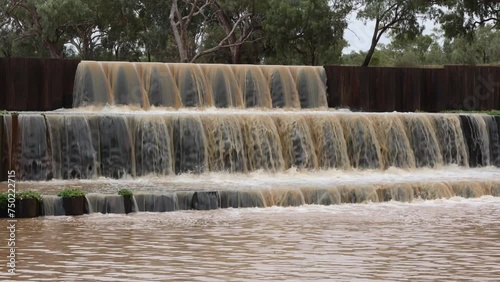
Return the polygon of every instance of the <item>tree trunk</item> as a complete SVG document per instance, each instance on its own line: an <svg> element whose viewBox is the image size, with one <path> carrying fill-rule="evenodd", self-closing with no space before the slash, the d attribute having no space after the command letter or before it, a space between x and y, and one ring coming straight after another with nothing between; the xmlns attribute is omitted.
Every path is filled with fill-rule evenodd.
<svg viewBox="0 0 500 282"><path fill-rule="evenodd" d="M115 49L115 60L118 61L119 59L119 52L120 46L118 43Z"/></svg>
<svg viewBox="0 0 500 282"><path fill-rule="evenodd" d="M239 46L233 46L235 47L231 48L232 58L232 63L235 64L240 64L242 63L241 56L241 45L237 45Z"/></svg>
<svg viewBox="0 0 500 282"><path fill-rule="evenodd" d="M182 24L183 19L182 18L178 19L178 23L175 19L177 14L179 13L177 0L173 0L175 1L172 1L172 5L169 18L170 19L170 23L178 49L180 61L184 63L190 62L188 60L188 56L185 44L183 39L184 37L183 30L183 22ZM176 27L179 26L180 28ZM180 30L181 32L178 31Z"/></svg>
<svg viewBox="0 0 500 282"><path fill-rule="evenodd" d="M45 41L44 43L45 47L49 50L50 54L50 57L53 58L60 59L62 57L61 52L58 51L57 48L56 44L52 42Z"/></svg>
<svg viewBox="0 0 500 282"><path fill-rule="evenodd" d="M229 18L216 1L213 5L217 9L216 14L219 24L223 29L226 35L226 36L230 34L233 28ZM230 46L231 57L233 65L234 64L240 64L241 62L241 45ZM230 45L234 44L238 41L234 32L227 40Z"/></svg>
<svg viewBox="0 0 500 282"><path fill-rule="evenodd" d="M369 66L369 64L374 53L377 43L376 41L372 41L371 47L370 48L368 52L362 65L363 67Z"/></svg>

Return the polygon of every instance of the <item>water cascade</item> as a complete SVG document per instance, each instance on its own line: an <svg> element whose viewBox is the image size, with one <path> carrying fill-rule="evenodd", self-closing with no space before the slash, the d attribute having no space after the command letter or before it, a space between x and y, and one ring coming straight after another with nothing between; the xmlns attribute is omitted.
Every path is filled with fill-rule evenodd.
<svg viewBox="0 0 500 282"><path fill-rule="evenodd" d="M74 92L74 107L94 105L135 105L146 109L153 106L177 108L184 107L249 108L255 107L262 108L326 108L326 98L325 73L323 67L252 66L238 65L239 66L217 65L141 63L118 63L85 61L79 64L76 74Z"/></svg>
<svg viewBox="0 0 500 282"><path fill-rule="evenodd" d="M422 169L438 170L451 166L466 168L500 166L500 117L476 114L362 113L328 110L326 100L326 77L322 67L170 64L150 63L80 62L74 84L74 108L49 112L25 112L1 116L2 161L16 169L19 181L120 179L153 178L171 178L177 175L230 174L245 174L259 172L270 174L298 170L312 175L327 171L353 172L364 171L385 171L395 168L411 171ZM167 190L157 193L139 193L135 195L137 210L162 212L183 209L210 209L216 207L261 207L275 205L328 204L395 200L410 201L418 197L425 199L457 195L468 197L500 193L498 182L455 182L419 184L401 182L349 186L339 184L334 187L304 186L293 189L265 187L224 189L207 191ZM90 194L86 198L95 212L123 212L119 197ZM45 208L51 214L61 214L58 200L50 198Z"/></svg>
<svg viewBox="0 0 500 282"><path fill-rule="evenodd" d="M8 135L17 135L17 144L9 144L15 151L15 166L21 180L81 179L138 177L151 174L159 176L195 172L249 172L259 170L274 172L284 171L293 167L307 170L330 169L376 169L383 170L389 167L410 168L428 167L433 168L453 164L461 166L480 167L498 165L498 120L482 115L458 116L451 114L444 115L416 114L362 114L303 111L291 113L277 112L238 112L228 113L192 112L188 114L169 111L167 116L142 112L125 114L45 113L22 113L15 117L17 125L17 134L12 134L12 117L4 120Z"/></svg>

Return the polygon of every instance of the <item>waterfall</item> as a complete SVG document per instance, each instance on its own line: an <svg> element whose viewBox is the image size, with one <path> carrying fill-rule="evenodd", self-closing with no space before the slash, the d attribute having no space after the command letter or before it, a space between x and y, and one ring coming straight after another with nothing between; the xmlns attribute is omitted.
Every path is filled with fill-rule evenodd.
<svg viewBox="0 0 500 282"><path fill-rule="evenodd" d="M322 67L263 66L249 65L232 66L216 64L140 63L102 62L84 61L79 64L75 77L73 107L84 106L123 105L132 105L147 109L151 107L168 107L173 108L190 107L249 108L253 107L266 108L327 108L325 73Z"/></svg>
<svg viewBox="0 0 500 282"><path fill-rule="evenodd" d="M238 175L277 175L274 185L217 188L197 186L192 190L165 185L153 192L135 190L132 204L117 195L101 195L99 189L93 189L87 196L87 204L91 212L124 213L128 210L159 212L194 209L284 206L392 201L411 201L416 198L429 199L454 196L471 197L500 194L498 182L449 181L375 182L367 181L355 184L335 183L317 176L338 171L342 174L373 173L383 175L388 171L437 171L445 166L476 167L500 166L500 117L479 114L363 113L327 109L326 76L323 67L154 63L95 62L85 61L79 64L75 78L73 97L74 108L48 112L28 112L3 114L0 120L0 167L14 169L18 181L43 181L53 179L68 181L82 181L90 186L96 180L123 179L113 183L115 188L121 186L122 180L164 179L193 178L211 176L222 177ZM287 187L285 174L294 172L320 178L331 184L322 187L322 182L294 187ZM47 196L44 202L45 215L64 214L59 198Z"/></svg>
<svg viewBox="0 0 500 282"><path fill-rule="evenodd" d="M293 168L308 170L329 169L372 169L434 167L452 164L468 167L499 165L499 141L498 119L483 115L432 114L434 115L385 113L378 114L344 113L326 111L274 112L240 110L233 113L193 111L188 114L182 112L170 111L152 114L141 112L124 114L114 113L62 113L52 112L43 114L27 113L4 120L9 133L16 129L17 134L8 133L10 142L7 147L13 150L16 169L21 180L72 179L93 179L99 177L119 178L152 175L162 176L185 173L222 172L249 172L259 170L278 172Z"/></svg>

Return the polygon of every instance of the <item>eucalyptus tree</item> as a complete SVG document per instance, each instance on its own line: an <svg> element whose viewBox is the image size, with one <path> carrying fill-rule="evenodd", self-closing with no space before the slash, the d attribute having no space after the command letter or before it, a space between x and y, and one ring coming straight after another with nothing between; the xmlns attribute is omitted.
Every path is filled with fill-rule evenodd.
<svg viewBox="0 0 500 282"><path fill-rule="evenodd" d="M64 46L68 39L68 32L73 13L79 9L75 3L71 1L51 0L11 0L9 6L9 15L12 19L12 24L17 30L16 41L28 41L35 42L42 46L47 50L52 58L61 58L63 54Z"/></svg>
<svg viewBox="0 0 500 282"><path fill-rule="evenodd" d="M267 63L299 64L314 65L337 62L340 58L342 49L347 45L343 38L344 31L347 26L346 17L352 10L352 2L345 0L336 0L332 1L324 0L293 0L289 1L273 0L269 0L269 9L265 16L263 23L263 28L265 33L267 50L266 59Z"/></svg>
<svg viewBox="0 0 500 282"><path fill-rule="evenodd" d="M16 35L16 27L11 16L12 11L13 7L11 1L7 0L0 0L0 56L8 57L12 56L14 47L14 42Z"/></svg>
<svg viewBox="0 0 500 282"><path fill-rule="evenodd" d="M404 36L413 38L421 33L423 29L418 17L425 17L432 7L431 1L421 0L361 0L359 3L361 7L358 12L357 17L365 21L371 20L374 21L374 27L372 35L370 47L361 66L368 66L382 35L389 33L394 36Z"/></svg>
<svg viewBox="0 0 500 282"><path fill-rule="evenodd" d="M231 18L227 17L226 22L218 21L217 16L224 13L217 0L172 0L169 18L172 31L179 54L179 58L181 62L193 62L201 57L212 53L224 48L232 48L243 44L249 41L253 32L253 28L249 25L251 16L249 10L244 10ZM220 24L226 35L217 43L212 46L207 46L204 42L209 30L216 24Z"/></svg>
<svg viewBox="0 0 500 282"><path fill-rule="evenodd" d="M139 3L138 17L140 22L139 38L143 44L145 56L147 61L178 61L177 49L173 40L169 17L171 1L159 0L141 0Z"/></svg>
<svg viewBox="0 0 500 282"><path fill-rule="evenodd" d="M261 41L262 37L262 19L269 3L265 0L258 1L254 0L244 0L240 1L228 0L221 0L219 1L214 1L211 6L217 20L218 25L227 39L228 46L231 56L231 63L236 64L241 64L243 61L243 51L250 49L247 47L256 42ZM233 24L239 20L241 22L237 25L233 25Z"/></svg>
<svg viewBox="0 0 500 282"><path fill-rule="evenodd" d="M476 0L435 0L435 3L440 6L435 15L437 20L442 26L446 36L452 38L458 36L467 35L471 40L476 29L487 25L494 29L498 29L500 26L500 1L490 0L484 0L480 1Z"/></svg>

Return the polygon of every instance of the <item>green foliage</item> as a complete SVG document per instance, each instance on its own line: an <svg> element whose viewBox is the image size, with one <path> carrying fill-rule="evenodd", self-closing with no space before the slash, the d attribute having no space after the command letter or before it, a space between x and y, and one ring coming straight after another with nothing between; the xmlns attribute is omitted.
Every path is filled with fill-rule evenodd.
<svg viewBox="0 0 500 282"><path fill-rule="evenodd" d="M6 193L0 193L0 210L3 210L7 209L8 199L8 194Z"/></svg>
<svg viewBox="0 0 500 282"><path fill-rule="evenodd" d="M490 26L485 26L474 31L475 41L470 41L464 36L453 39L445 39L442 44L439 44L439 39L442 38L440 31L436 30L432 35L419 35L412 39L403 37L393 39L390 44L381 47L375 54L378 52L380 57L384 58L382 65L391 66L443 65L446 64L466 64L470 65L481 64L494 64L500 62L500 49L496 46L500 46L500 32L494 29ZM343 61L353 60L354 54L343 56ZM359 63L361 54L359 54L355 63Z"/></svg>
<svg viewBox="0 0 500 282"><path fill-rule="evenodd" d="M500 110L494 110L476 111L471 111L459 110L456 110L452 111L443 111L446 113L457 113L474 114L483 114L492 115L496 115L500 116Z"/></svg>
<svg viewBox="0 0 500 282"><path fill-rule="evenodd" d="M170 5L170 1L156 0L143 0L140 6L138 19L139 19L140 27L138 30L138 36L140 41L144 47L144 60L149 61L177 61L177 55L171 34L169 18Z"/></svg>
<svg viewBox="0 0 500 282"><path fill-rule="evenodd" d="M371 45L369 50L362 65L367 66L371 63L372 56L379 41L383 34L388 33L393 37L398 38L407 38L412 39L421 34L423 29L420 23L420 18L428 12L432 7L431 2L423 0L361 0L361 4L362 8L358 11L357 18L366 21L371 20L375 22Z"/></svg>
<svg viewBox="0 0 500 282"><path fill-rule="evenodd" d="M491 26L485 26L475 30L473 33L475 40L469 41L466 35L464 36L457 37L450 42L450 47L451 51L449 60L458 64L488 64L498 62L500 62L500 49L497 47L500 46L500 32L496 30Z"/></svg>
<svg viewBox="0 0 500 282"><path fill-rule="evenodd" d="M31 191L27 191L25 192L17 193L16 195L16 199L21 199L19 200L26 199L35 199L39 202L41 203L42 202L42 198L40 194L37 192Z"/></svg>
<svg viewBox="0 0 500 282"><path fill-rule="evenodd" d="M488 0L489 1L458 0L444 0L437 2L440 4L440 8L435 11L434 16L442 26L445 34L448 38L465 37L471 42L474 38L474 31L486 25L490 25L496 28L500 28L500 2Z"/></svg>
<svg viewBox="0 0 500 282"><path fill-rule="evenodd" d="M41 196L38 192L28 191L26 192L21 192L16 194L16 200L31 199L36 199L40 204L43 200ZM8 203L8 193L0 193L0 210L3 210L7 209Z"/></svg>
<svg viewBox="0 0 500 282"><path fill-rule="evenodd" d="M213 0L184 27L186 34L185 43L189 59L195 54L221 44L225 46L201 57L196 61L209 63L282 64L321 65L339 63L353 65L368 64L374 66L408 66L438 64L488 64L500 62L500 38L499 31L500 1L445 0L432 1L418 0L292 0L288 1L276 0ZM0 57L20 56L27 57L62 57L92 60L159 61L173 62L181 59L170 21L170 14L173 0L128 0L114 1L80 0L0 0ZM374 30L368 32L372 42L370 49L343 55L342 50L348 45L343 38L348 16L355 8L358 20L376 22ZM444 32L428 35L422 35L422 19L430 19L441 24ZM189 15L190 1L178 0L181 16ZM382 36L391 36L391 43L382 47L378 42ZM243 43L239 41L245 29L253 31ZM223 42L229 31L237 23L234 34ZM242 23L237 20L244 14L249 16ZM196 3L201 6L210 0L200 0ZM222 19L228 22L225 26Z"/></svg>
<svg viewBox="0 0 500 282"><path fill-rule="evenodd" d="M4 110L0 110L0 115L7 115L8 113L8 111Z"/></svg>
<svg viewBox="0 0 500 282"><path fill-rule="evenodd" d="M357 66L362 65L366 57L367 53L368 52L361 51L357 52L352 52L349 54L342 56L341 60L341 64L346 65L350 65ZM382 50L376 49L371 59L370 64L372 66L391 66L392 64L389 57L387 52L383 48Z"/></svg>
<svg viewBox="0 0 500 282"><path fill-rule="evenodd" d="M126 197L132 197L133 195L132 191L128 189L122 189L118 191L118 195Z"/></svg>
<svg viewBox="0 0 500 282"><path fill-rule="evenodd" d="M56 195L63 198L70 198L84 196L85 194L84 192L78 189L65 189L61 191Z"/></svg>
<svg viewBox="0 0 500 282"><path fill-rule="evenodd" d="M308 0L295 0L291 1L269 0L270 6L263 22L263 28L266 32L266 44L267 50L266 63L318 65L336 63L338 62L341 54L341 50L346 46L343 36L344 31L347 26L346 17L352 9L352 2L346 1Z"/></svg>

